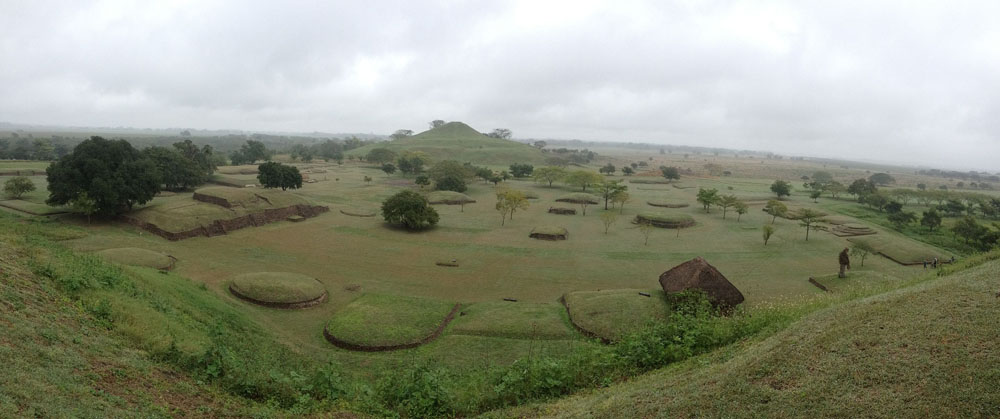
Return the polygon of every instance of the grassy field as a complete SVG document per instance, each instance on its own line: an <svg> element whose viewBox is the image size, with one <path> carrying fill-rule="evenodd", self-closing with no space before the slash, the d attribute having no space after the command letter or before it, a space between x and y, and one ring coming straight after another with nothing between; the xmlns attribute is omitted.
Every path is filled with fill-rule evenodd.
<svg viewBox="0 0 1000 419"><path fill-rule="evenodd" d="M1000 308L995 295L1000 286L1000 263L992 262L981 267L905 289L839 305L818 312L767 339L744 342L675 365L619 385L552 403L499 412L490 417L818 417L992 417L1000 413L1000 393L995 389L1000 380L1000 351L996 346L1000 331L995 327Z"/></svg>

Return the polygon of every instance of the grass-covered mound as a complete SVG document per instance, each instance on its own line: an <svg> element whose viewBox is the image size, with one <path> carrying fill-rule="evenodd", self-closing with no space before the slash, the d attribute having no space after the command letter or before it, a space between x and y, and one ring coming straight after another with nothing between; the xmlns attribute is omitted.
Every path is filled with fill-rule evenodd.
<svg viewBox="0 0 1000 419"><path fill-rule="evenodd" d="M878 253L898 263L905 265L917 265L921 264L925 261L931 261L936 257L942 262L950 259L952 254L923 243L897 236L886 234L877 234L858 237L852 237L847 240L853 243L865 243L871 246Z"/></svg>
<svg viewBox="0 0 1000 419"><path fill-rule="evenodd" d="M434 191L427 195L428 203L433 204L458 205L462 205L477 202L467 195L459 192L449 191Z"/></svg>
<svg viewBox="0 0 1000 419"><path fill-rule="evenodd" d="M588 204L596 204L600 202L600 198L596 196L590 194L579 192L577 193L572 193L563 195L557 198L555 201L560 202L565 202L579 204L587 203Z"/></svg>
<svg viewBox="0 0 1000 419"><path fill-rule="evenodd" d="M664 292L660 290L617 289L613 290L572 292L565 295L563 299L571 321L582 333L608 341L615 341L628 334L642 329L650 321L662 322L666 320L670 313L670 305L666 302ZM648 298L639 292L651 295Z"/></svg>
<svg viewBox="0 0 1000 419"><path fill-rule="evenodd" d="M15 210L21 213L26 213L32 215L36 215L43 216L61 214L68 212L65 207L55 207L47 205L43 203L30 202L25 200L10 199L0 201L0 207L4 207Z"/></svg>
<svg viewBox="0 0 1000 419"><path fill-rule="evenodd" d="M572 339L577 336L571 329L564 316L565 309L557 303L537 303L494 301L475 303L464 307L449 330L449 334L456 334L486 336L520 339L538 339L553 340Z"/></svg>
<svg viewBox="0 0 1000 419"><path fill-rule="evenodd" d="M652 200L647 202L648 205L656 207L675 208L682 208L687 207L691 204L673 201Z"/></svg>
<svg viewBox="0 0 1000 419"><path fill-rule="evenodd" d="M345 215L357 217L373 217L377 215L377 211L368 209L340 209L340 212Z"/></svg>
<svg viewBox="0 0 1000 419"><path fill-rule="evenodd" d="M235 296L254 303L270 307L281 308L301 308L318 304L326 300L327 292L323 284L311 277L295 273L277 272L260 272L240 275L233 278L228 288Z"/></svg>
<svg viewBox="0 0 1000 419"><path fill-rule="evenodd" d="M528 236L532 238L546 240L566 240L568 232L565 228L556 226L540 226L532 229Z"/></svg>
<svg viewBox="0 0 1000 419"><path fill-rule="evenodd" d="M630 179L628 183L637 184L669 184L672 182L664 178L646 177L636 177Z"/></svg>
<svg viewBox="0 0 1000 419"><path fill-rule="evenodd" d="M217 168L217 172L222 174L229 175L254 175L258 174L258 165L240 165L238 166L222 166Z"/></svg>
<svg viewBox="0 0 1000 419"><path fill-rule="evenodd" d="M637 224L644 223L649 223L655 227L666 228L684 228L693 226L695 223L694 219L690 215L684 214L643 213L637 215L632 222Z"/></svg>
<svg viewBox="0 0 1000 419"><path fill-rule="evenodd" d="M865 225L850 223L846 223L844 224L835 224L834 227L829 230L831 233L840 237L848 237L868 235L876 234L878 232Z"/></svg>
<svg viewBox="0 0 1000 419"><path fill-rule="evenodd" d="M139 248L129 247L127 248L117 248L107 249L96 252L96 254L107 260L124 265L152 268L162 270L168 270L173 267L175 259L165 254L150 250Z"/></svg>
<svg viewBox="0 0 1000 419"><path fill-rule="evenodd" d="M338 311L327 324L324 333L328 341L337 346L346 349L365 351L381 351L412 348L432 340L438 336L456 314L459 305L443 301L416 297L369 294L365 294Z"/></svg>
<svg viewBox="0 0 1000 419"><path fill-rule="evenodd" d="M512 161L540 165L544 163L546 157L539 149L526 144L510 140L489 137L461 122L451 122L413 136L387 142L380 142L348 151L347 155L364 156L374 148L386 148L399 154L404 151L425 152L433 161L454 160L461 162L472 162L478 164L509 165Z"/></svg>
<svg viewBox="0 0 1000 419"><path fill-rule="evenodd" d="M228 208L243 208L249 210L287 207L295 205L306 204L305 200L296 195L275 189L245 188L236 188L215 186L200 188L194 191L194 200L211 203Z"/></svg>

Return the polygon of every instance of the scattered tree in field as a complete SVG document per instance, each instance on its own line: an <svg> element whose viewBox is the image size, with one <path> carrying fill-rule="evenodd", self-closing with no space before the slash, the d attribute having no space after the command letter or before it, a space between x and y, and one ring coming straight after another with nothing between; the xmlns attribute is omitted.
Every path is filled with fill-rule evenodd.
<svg viewBox="0 0 1000 419"><path fill-rule="evenodd" d="M709 163L702 166L711 176L719 176L723 175L724 169L722 166L716 163Z"/></svg>
<svg viewBox="0 0 1000 419"><path fill-rule="evenodd" d="M869 180L863 179L855 179L847 189L848 193L857 197L860 203L865 196L876 193L877 192L877 188L875 184Z"/></svg>
<svg viewBox="0 0 1000 419"><path fill-rule="evenodd" d="M933 231L936 228L941 227L942 219L938 212L933 209L923 212L920 222L922 226L927 227L929 231Z"/></svg>
<svg viewBox="0 0 1000 419"><path fill-rule="evenodd" d="M638 225L638 229L640 233L644 238L644 245L648 245L648 239L654 228L651 222L647 221L641 221Z"/></svg>
<svg viewBox="0 0 1000 419"><path fill-rule="evenodd" d="M564 178L564 182L568 184L568 185L580 187L584 191L586 191L587 186L601 182L604 178L596 173L585 170L577 170L570 173Z"/></svg>
<svg viewBox="0 0 1000 419"><path fill-rule="evenodd" d="M903 207L904 206L900 203L895 201L890 201L892 202L887 203L884 208L887 213L892 214L897 213L902 211Z"/></svg>
<svg viewBox="0 0 1000 419"><path fill-rule="evenodd" d="M700 187L697 196L697 202L701 203L706 212L710 212L710 206L720 203L720 198L718 195L718 190L714 188L706 189Z"/></svg>
<svg viewBox="0 0 1000 419"><path fill-rule="evenodd" d="M233 152L230 156L231 163L234 165L253 164L257 161L266 161L271 159L272 153L262 142L253 140L248 140L240 149Z"/></svg>
<svg viewBox="0 0 1000 419"><path fill-rule="evenodd" d="M537 182L546 182L550 188L554 182L562 180L567 174L565 169L557 166L540 167L532 173L534 173L534 180Z"/></svg>
<svg viewBox="0 0 1000 419"><path fill-rule="evenodd" d="M540 141L535 141L531 144L535 147L539 149L543 149L546 147L547 143L548 142L544 141L538 140Z"/></svg>
<svg viewBox="0 0 1000 419"><path fill-rule="evenodd" d="M396 131L392 134L389 136L394 140L398 140L412 136L415 133L411 130L405 129L401 129Z"/></svg>
<svg viewBox="0 0 1000 419"><path fill-rule="evenodd" d="M428 176L424 175L420 175L415 178L415 184L419 185L420 188L423 189L423 187L428 185L430 184L430 180Z"/></svg>
<svg viewBox="0 0 1000 419"><path fill-rule="evenodd" d="M810 191L809 195L812 200L813 198L814 203L818 202L818 198L822 195L822 190L816 189L814 189Z"/></svg>
<svg viewBox="0 0 1000 419"><path fill-rule="evenodd" d="M776 229L773 224L764 224L762 228L762 233L764 245L765 247Z"/></svg>
<svg viewBox="0 0 1000 419"><path fill-rule="evenodd" d="M453 160L444 160L434 164L427 172L428 176L434 180L437 190L449 190L457 192L462 192L467 191L466 180L472 177L475 172L474 168L465 166Z"/></svg>
<svg viewBox="0 0 1000 419"><path fill-rule="evenodd" d="M531 176L534 170L533 165L529 164L519 164L515 163L510 165L509 170L510 174L517 178L521 178Z"/></svg>
<svg viewBox="0 0 1000 419"><path fill-rule="evenodd" d="M956 236L964 238L966 244L978 239L989 230L987 228L981 225L971 216L965 216L954 224L951 230Z"/></svg>
<svg viewBox="0 0 1000 419"><path fill-rule="evenodd" d="M407 151L401 154L396 161L399 170L405 174L417 174L423 172L423 166L429 162L430 158L426 153L418 151Z"/></svg>
<svg viewBox="0 0 1000 419"><path fill-rule="evenodd" d="M603 198L605 202L605 210L608 210L608 204L616 194L627 191L627 186L621 184L621 181L604 181L595 185L596 190L599 194L599 196Z"/></svg>
<svg viewBox="0 0 1000 419"><path fill-rule="evenodd" d="M426 198L415 192L407 190L397 193L384 201L381 207L381 211L386 222L413 230L423 229L435 225L439 220L439 216L435 209L430 206Z"/></svg>
<svg viewBox="0 0 1000 419"><path fill-rule="evenodd" d="M829 193L832 198L838 199L841 194L847 192L847 187L840 183L835 181L831 181L833 182L828 183L824 189L825 192Z"/></svg>
<svg viewBox="0 0 1000 419"><path fill-rule="evenodd" d="M680 170L676 167L661 167L661 172L663 177L669 181L676 180L680 180Z"/></svg>
<svg viewBox="0 0 1000 419"><path fill-rule="evenodd" d="M467 186L464 180L461 179L456 176L447 176L439 179L435 182L435 189L445 191L464 192L467 190Z"/></svg>
<svg viewBox="0 0 1000 419"><path fill-rule="evenodd" d="M821 188L833 182L833 177L830 173L823 171L818 171L813 174L812 179L813 183L818 184Z"/></svg>
<svg viewBox="0 0 1000 419"><path fill-rule="evenodd" d="M297 167L274 162L267 162L258 166L258 174L257 178L261 185L266 188L281 188L282 190L302 188L303 179Z"/></svg>
<svg viewBox="0 0 1000 419"><path fill-rule="evenodd" d="M886 173L876 173L869 176L869 181L877 185L884 186L891 184L897 181L890 175Z"/></svg>
<svg viewBox="0 0 1000 419"><path fill-rule="evenodd" d="M386 148L375 148L368 152L365 158L368 162L379 164L383 164L388 163L395 161L397 157L396 153Z"/></svg>
<svg viewBox="0 0 1000 419"><path fill-rule="evenodd" d="M141 156L150 160L155 164L161 176L161 182L166 190L177 191L191 188L201 184L206 180L206 176L203 170L193 161L186 158L179 152L176 149L154 146L141 151Z"/></svg>
<svg viewBox="0 0 1000 419"><path fill-rule="evenodd" d="M601 221L604 226L604 233L607 234L609 230L610 226L611 226L618 220L619 214L612 211L603 211L600 216Z"/></svg>
<svg viewBox="0 0 1000 419"><path fill-rule="evenodd" d="M622 168L622 172L624 176L629 176L634 175L635 171L633 167L626 166Z"/></svg>
<svg viewBox="0 0 1000 419"><path fill-rule="evenodd" d="M609 163L607 163L607 164L599 169L600 174L601 173L609 176L614 174L616 170L616 168L613 164Z"/></svg>
<svg viewBox="0 0 1000 419"><path fill-rule="evenodd" d="M6 195L14 199L19 199L26 193L36 190L36 186L28 177L19 176L7 180L4 184L3 190Z"/></svg>
<svg viewBox="0 0 1000 419"><path fill-rule="evenodd" d="M899 211L891 213L888 217L888 220L895 225L897 229L901 229L907 225L917 220L917 217L914 213L906 211Z"/></svg>
<svg viewBox="0 0 1000 419"><path fill-rule="evenodd" d="M749 207L745 202L741 201L737 201L734 206L734 210L737 212L738 216L737 221L739 222L742 215L746 214L748 212L749 208Z"/></svg>
<svg viewBox="0 0 1000 419"><path fill-rule="evenodd" d="M915 186L921 191L925 191L927 189L927 185L923 183L919 183Z"/></svg>
<svg viewBox="0 0 1000 419"><path fill-rule="evenodd" d="M799 221L800 225L806 228L806 241L808 241L810 228L812 230L812 225L822 221L826 214L818 211L807 208L804 208L797 211L794 217Z"/></svg>
<svg viewBox="0 0 1000 419"><path fill-rule="evenodd" d="M46 202L51 205L66 205L83 193L94 201L96 209L95 214L113 216L132 209L134 205L147 203L160 191L161 175L153 162L144 157L125 140L107 140L101 137L95 136L78 144L73 151L48 167L47 174L49 197Z"/></svg>
<svg viewBox="0 0 1000 419"><path fill-rule="evenodd" d="M791 183L783 180L777 180L770 186L770 190L775 193L779 199L785 196L789 196L792 189Z"/></svg>
<svg viewBox="0 0 1000 419"><path fill-rule="evenodd" d="M527 209L530 205L524 193L520 191L509 189L505 187L498 189L496 195L497 201L495 207L497 211L501 213L502 219L502 227L508 218L512 220L513 214L517 209Z"/></svg>
<svg viewBox="0 0 1000 419"><path fill-rule="evenodd" d="M613 195L611 199L612 205L618 205L620 214L623 213L624 205L630 201L630 197L629 193L624 190L621 190Z"/></svg>
<svg viewBox="0 0 1000 419"><path fill-rule="evenodd" d="M485 135L489 136L487 137L502 139L509 139L512 137L512 133L510 129L502 128L497 128Z"/></svg>
<svg viewBox="0 0 1000 419"><path fill-rule="evenodd" d="M850 253L854 256L859 257L861 261L861 265L863 268L865 259L869 255L875 253L875 249L867 243L863 242L855 242L852 246Z"/></svg>
<svg viewBox="0 0 1000 419"><path fill-rule="evenodd" d="M432 129L440 127L446 124L446 122L442 120L434 120L429 123L430 128Z"/></svg>
<svg viewBox="0 0 1000 419"><path fill-rule="evenodd" d="M381 170L388 175L392 175L396 170L396 166L391 163L386 163L382 165Z"/></svg>
<svg viewBox="0 0 1000 419"><path fill-rule="evenodd" d="M366 184L369 184L373 179L371 177L366 175L363 179Z"/></svg>
<svg viewBox="0 0 1000 419"><path fill-rule="evenodd" d="M723 219L725 220L728 209L737 205L741 201L734 195L730 194L719 197L717 203L719 207L723 209Z"/></svg>
<svg viewBox="0 0 1000 419"><path fill-rule="evenodd" d="M777 217L786 217L788 213L788 209L785 204L777 200L769 200L766 204L763 211L771 215L772 215L772 223L773 225Z"/></svg>
<svg viewBox="0 0 1000 419"><path fill-rule="evenodd" d="M88 224L90 224L92 215L96 213L98 209L96 201L90 198L86 192L82 192L68 203L72 211L77 213L84 214L87 218Z"/></svg>

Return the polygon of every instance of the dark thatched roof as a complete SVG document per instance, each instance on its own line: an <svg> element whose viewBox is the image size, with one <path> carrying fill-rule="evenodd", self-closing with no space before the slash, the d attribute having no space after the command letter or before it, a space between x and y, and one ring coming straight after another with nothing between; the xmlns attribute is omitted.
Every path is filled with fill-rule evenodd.
<svg viewBox="0 0 1000 419"><path fill-rule="evenodd" d="M717 306L734 307L744 301L744 297L740 291L725 278L725 276L701 257L680 264L660 275L659 281L664 291L668 293L674 293L692 289L696 289L704 291L712 303Z"/></svg>

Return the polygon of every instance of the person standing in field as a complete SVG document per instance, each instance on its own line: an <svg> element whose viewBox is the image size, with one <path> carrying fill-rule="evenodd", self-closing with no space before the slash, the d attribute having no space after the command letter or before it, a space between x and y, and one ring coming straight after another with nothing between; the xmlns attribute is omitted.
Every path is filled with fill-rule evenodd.
<svg viewBox="0 0 1000 419"><path fill-rule="evenodd" d="M848 253L849 249L845 248L839 255L839 260L840 268L838 278L846 278L846 270L850 270L850 261Z"/></svg>

